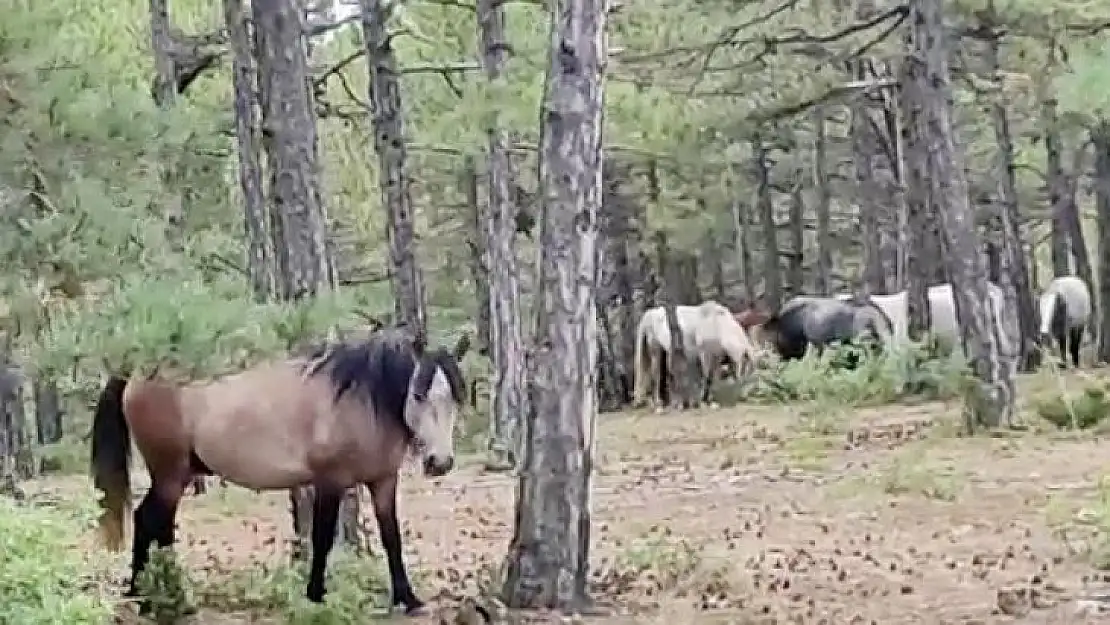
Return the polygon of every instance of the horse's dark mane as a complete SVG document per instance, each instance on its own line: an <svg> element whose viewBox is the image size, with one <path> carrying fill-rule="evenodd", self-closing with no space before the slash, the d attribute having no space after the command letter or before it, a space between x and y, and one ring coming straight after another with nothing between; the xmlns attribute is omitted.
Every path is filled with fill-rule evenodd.
<svg viewBox="0 0 1110 625"><path fill-rule="evenodd" d="M394 328L375 332L365 339L318 344L306 350L306 374L311 375L327 375L334 387L336 401L348 394L354 394L358 399L371 405L376 415L402 427L411 438L412 432L405 420L404 412L410 381L417 396L426 395L431 386L437 369L443 372L450 386L453 399L460 404L463 400L465 384L459 365L452 353L443 348L426 351L422 359L417 357L412 337L406 332Z"/></svg>

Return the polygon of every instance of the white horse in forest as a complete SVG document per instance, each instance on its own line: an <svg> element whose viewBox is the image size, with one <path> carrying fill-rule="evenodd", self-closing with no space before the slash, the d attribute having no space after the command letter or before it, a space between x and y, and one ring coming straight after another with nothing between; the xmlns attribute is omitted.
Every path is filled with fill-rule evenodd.
<svg viewBox="0 0 1110 625"><path fill-rule="evenodd" d="M1084 332L1088 325L1092 314L1092 298L1087 284L1077 276L1062 276L1053 279L1045 289L1039 300L1040 324L1039 328L1041 345L1047 345L1054 338L1060 351L1061 366L1066 366L1069 353L1074 367L1079 368L1080 348Z"/></svg>
<svg viewBox="0 0 1110 625"><path fill-rule="evenodd" d="M739 375L745 375L755 368L756 353L752 342L729 309L715 301L709 300L697 306L676 306L675 311L683 342L684 352L690 357L698 357L703 387L701 394L703 401L708 401L712 382L725 356L732 361ZM665 308L661 306L646 310L638 325L636 337L633 405L642 405L646 400L650 383L653 403L660 405L667 375L670 371L671 335Z"/></svg>
<svg viewBox="0 0 1110 625"><path fill-rule="evenodd" d="M930 332L940 348L948 353L961 347L961 334L956 312L954 296L950 282L928 287L927 294L930 322ZM1002 289L992 282L988 282L989 303L996 332L1000 342L999 348L1009 368L1016 372L1019 356L1019 333L1016 312L1007 307ZM894 343L904 345L909 343L909 332L908 291L904 290L893 294L870 296L871 300L887 314L893 326ZM838 299L849 299L853 295L841 294Z"/></svg>

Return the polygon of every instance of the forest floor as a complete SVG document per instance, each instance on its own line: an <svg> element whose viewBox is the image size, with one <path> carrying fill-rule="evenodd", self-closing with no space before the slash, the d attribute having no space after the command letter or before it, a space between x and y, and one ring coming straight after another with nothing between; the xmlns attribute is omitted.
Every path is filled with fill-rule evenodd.
<svg viewBox="0 0 1110 625"><path fill-rule="evenodd" d="M584 619L597 624L684 623L1083 623L1110 592L1110 575L1103 581L1094 569L1110 540L1110 490L1100 489L1101 477L1110 471L1110 456L1096 436L1022 432L971 438L956 437L957 404L928 403L845 410L805 406L741 406L684 413L603 415L594 493L594 595L614 607L610 616ZM478 574L501 561L511 537L515 482L505 475L485 474L475 462L434 483L409 475L401 502L409 564L423 598L457 596ZM178 536L194 579L283 559L290 528L287 497L212 485L207 495L185 500ZM253 619L202 610L202 623L244 623ZM411 623L440 622L434 616Z"/></svg>

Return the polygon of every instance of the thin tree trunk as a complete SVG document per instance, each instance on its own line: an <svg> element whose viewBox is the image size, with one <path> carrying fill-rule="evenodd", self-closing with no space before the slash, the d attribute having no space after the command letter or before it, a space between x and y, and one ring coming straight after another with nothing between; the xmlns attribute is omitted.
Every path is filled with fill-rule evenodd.
<svg viewBox="0 0 1110 625"><path fill-rule="evenodd" d="M519 270L516 247L517 207L513 200L513 181L509 158L507 134L494 107L486 131L487 137L489 206L485 229L490 272L490 333L493 358L493 382L491 386L490 438L491 466L509 468L516 466L521 453L520 422L526 411L524 343ZM477 8L482 60L490 90L495 93L503 86L504 74L509 57L509 48L505 38L505 14L501 0L478 0Z"/></svg>
<svg viewBox="0 0 1110 625"><path fill-rule="evenodd" d="M470 216L472 228L468 241L470 252L471 275L475 285L476 307L476 330L478 353L493 359L493 352L491 346L491 311L489 273L489 257L487 249L486 232L487 215L479 198L479 176L476 163L473 157L466 157L462 174L462 189Z"/></svg>
<svg viewBox="0 0 1110 625"><path fill-rule="evenodd" d="M941 5L941 0L914 0L910 6L908 46L902 96L912 102L906 122L911 129L913 149L919 151L918 162L925 164L927 187L915 192L935 201L946 251L945 264L950 274L962 339L978 384L967 392L965 412L969 429L979 425L996 426L1004 421L1009 422L1014 409L1014 389L1011 369L1003 352L1003 342L994 322L986 275L968 193L968 188L952 121L951 89Z"/></svg>
<svg viewBox="0 0 1110 625"><path fill-rule="evenodd" d="M602 195L602 160L603 79L606 57L606 0L557 0L552 5L553 14L549 64L542 113L540 183L543 205L538 293L536 350L532 355L532 404L529 412L527 446L518 489L516 527L509 551L503 597L510 607L549 608L570 611L586 602L590 537L590 496L596 415L597 327L595 290L599 209Z"/></svg>
<svg viewBox="0 0 1110 625"><path fill-rule="evenodd" d="M886 294L887 289L882 250L882 231L880 224L882 217L884 200L882 191L878 182L873 160L878 152L877 141L870 123L867 119L867 105L862 99L852 110L852 138L857 200L862 233L863 263L862 284L869 293Z"/></svg>
<svg viewBox="0 0 1110 625"><path fill-rule="evenodd" d="M54 379L39 372L33 380L33 389L36 424L37 440L40 445L46 445L59 442L63 435L63 412L58 391L58 387Z"/></svg>
<svg viewBox="0 0 1110 625"><path fill-rule="evenodd" d="M831 294L832 253L833 249L830 224L831 193L827 171L827 148L826 115L824 107L816 107L813 112L815 129L814 160L814 183L817 193L816 219L817 223L817 262L815 292L819 295L827 296Z"/></svg>
<svg viewBox="0 0 1110 625"><path fill-rule="evenodd" d="M427 332L423 276L417 261L413 208L407 159L406 136L398 66L386 24L389 9L379 0L361 0L363 30L368 59L370 100L373 105L373 125L375 136L375 147L379 161L383 205L386 209L391 265L391 281L395 302L396 318L416 332Z"/></svg>
<svg viewBox="0 0 1110 625"><path fill-rule="evenodd" d="M152 94L157 105L164 109L171 109L175 104L177 92L177 69L172 54L175 48L169 15L168 0L149 0L151 31L151 44L155 62L155 77L153 83ZM176 154L163 154L160 166L163 185L164 189L172 193L163 208L167 241L178 250L182 244L184 213L184 200L178 187L181 176L180 167Z"/></svg>
<svg viewBox="0 0 1110 625"><path fill-rule="evenodd" d="M787 272L789 289L792 296L806 293L804 275L805 211L801 180L804 173L799 170L795 175L795 183L791 192L790 205L790 232L791 246Z"/></svg>
<svg viewBox="0 0 1110 625"><path fill-rule="evenodd" d="M239 182L244 211L244 227L247 244L247 265L250 283L256 300L265 301L276 293L274 250L269 236L270 224L262 187L261 144L256 106L257 79L253 54L253 39L249 23L243 11L242 0L224 0L225 17L232 54L232 68Z"/></svg>
<svg viewBox="0 0 1110 625"><path fill-rule="evenodd" d="M1018 188L1014 165L1014 149L1008 114L1004 101L997 97L992 100L990 111L998 150L996 169L999 203L998 212L1002 249L998 251L1002 257L1001 264L1007 269L999 272L999 286L1003 288L1008 306L1017 312L1019 343L1022 367L1027 370L1033 368L1036 349L1037 330L1033 296L1020 225L1021 219L1018 197ZM999 52L1000 40L996 37L988 42L987 61L992 73L1000 71Z"/></svg>
<svg viewBox="0 0 1110 625"><path fill-rule="evenodd" d="M1050 86L1045 86L1041 104L1041 120L1046 158L1046 173L1048 185L1051 216L1050 245L1053 276L1065 276L1071 274L1068 250L1066 220L1068 183L1062 160L1063 149L1058 110L1058 103ZM1056 41L1051 39L1048 43L1050 68L1056 68Z"/></svg>
<svg viewBox="0 0 1110 625"><path fill-rule="evenodd" d="M782 303L782 281L779 260L779 247L777 237L777 230L774 217L774 208L771 190L770 168L767 159L767 148L761 137L757 136L753 141L754 162L757 179L756 202L763 230L764 246L763 279L764 290L763 295L765 305L771 310L777 310Z"/></svg>

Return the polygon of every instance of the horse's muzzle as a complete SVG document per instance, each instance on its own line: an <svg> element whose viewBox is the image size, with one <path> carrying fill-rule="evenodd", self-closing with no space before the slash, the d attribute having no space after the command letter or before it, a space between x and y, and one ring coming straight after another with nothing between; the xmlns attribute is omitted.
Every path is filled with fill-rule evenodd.
<svg viewBox="0 0 1110 625"><path fill-rule="evenodd" d="M446 474L452 470L454 463L454 459L450 456L443 458L435 456L430 456L425 459L424 468L426 476L431 477L440 477Z"/></svg>

